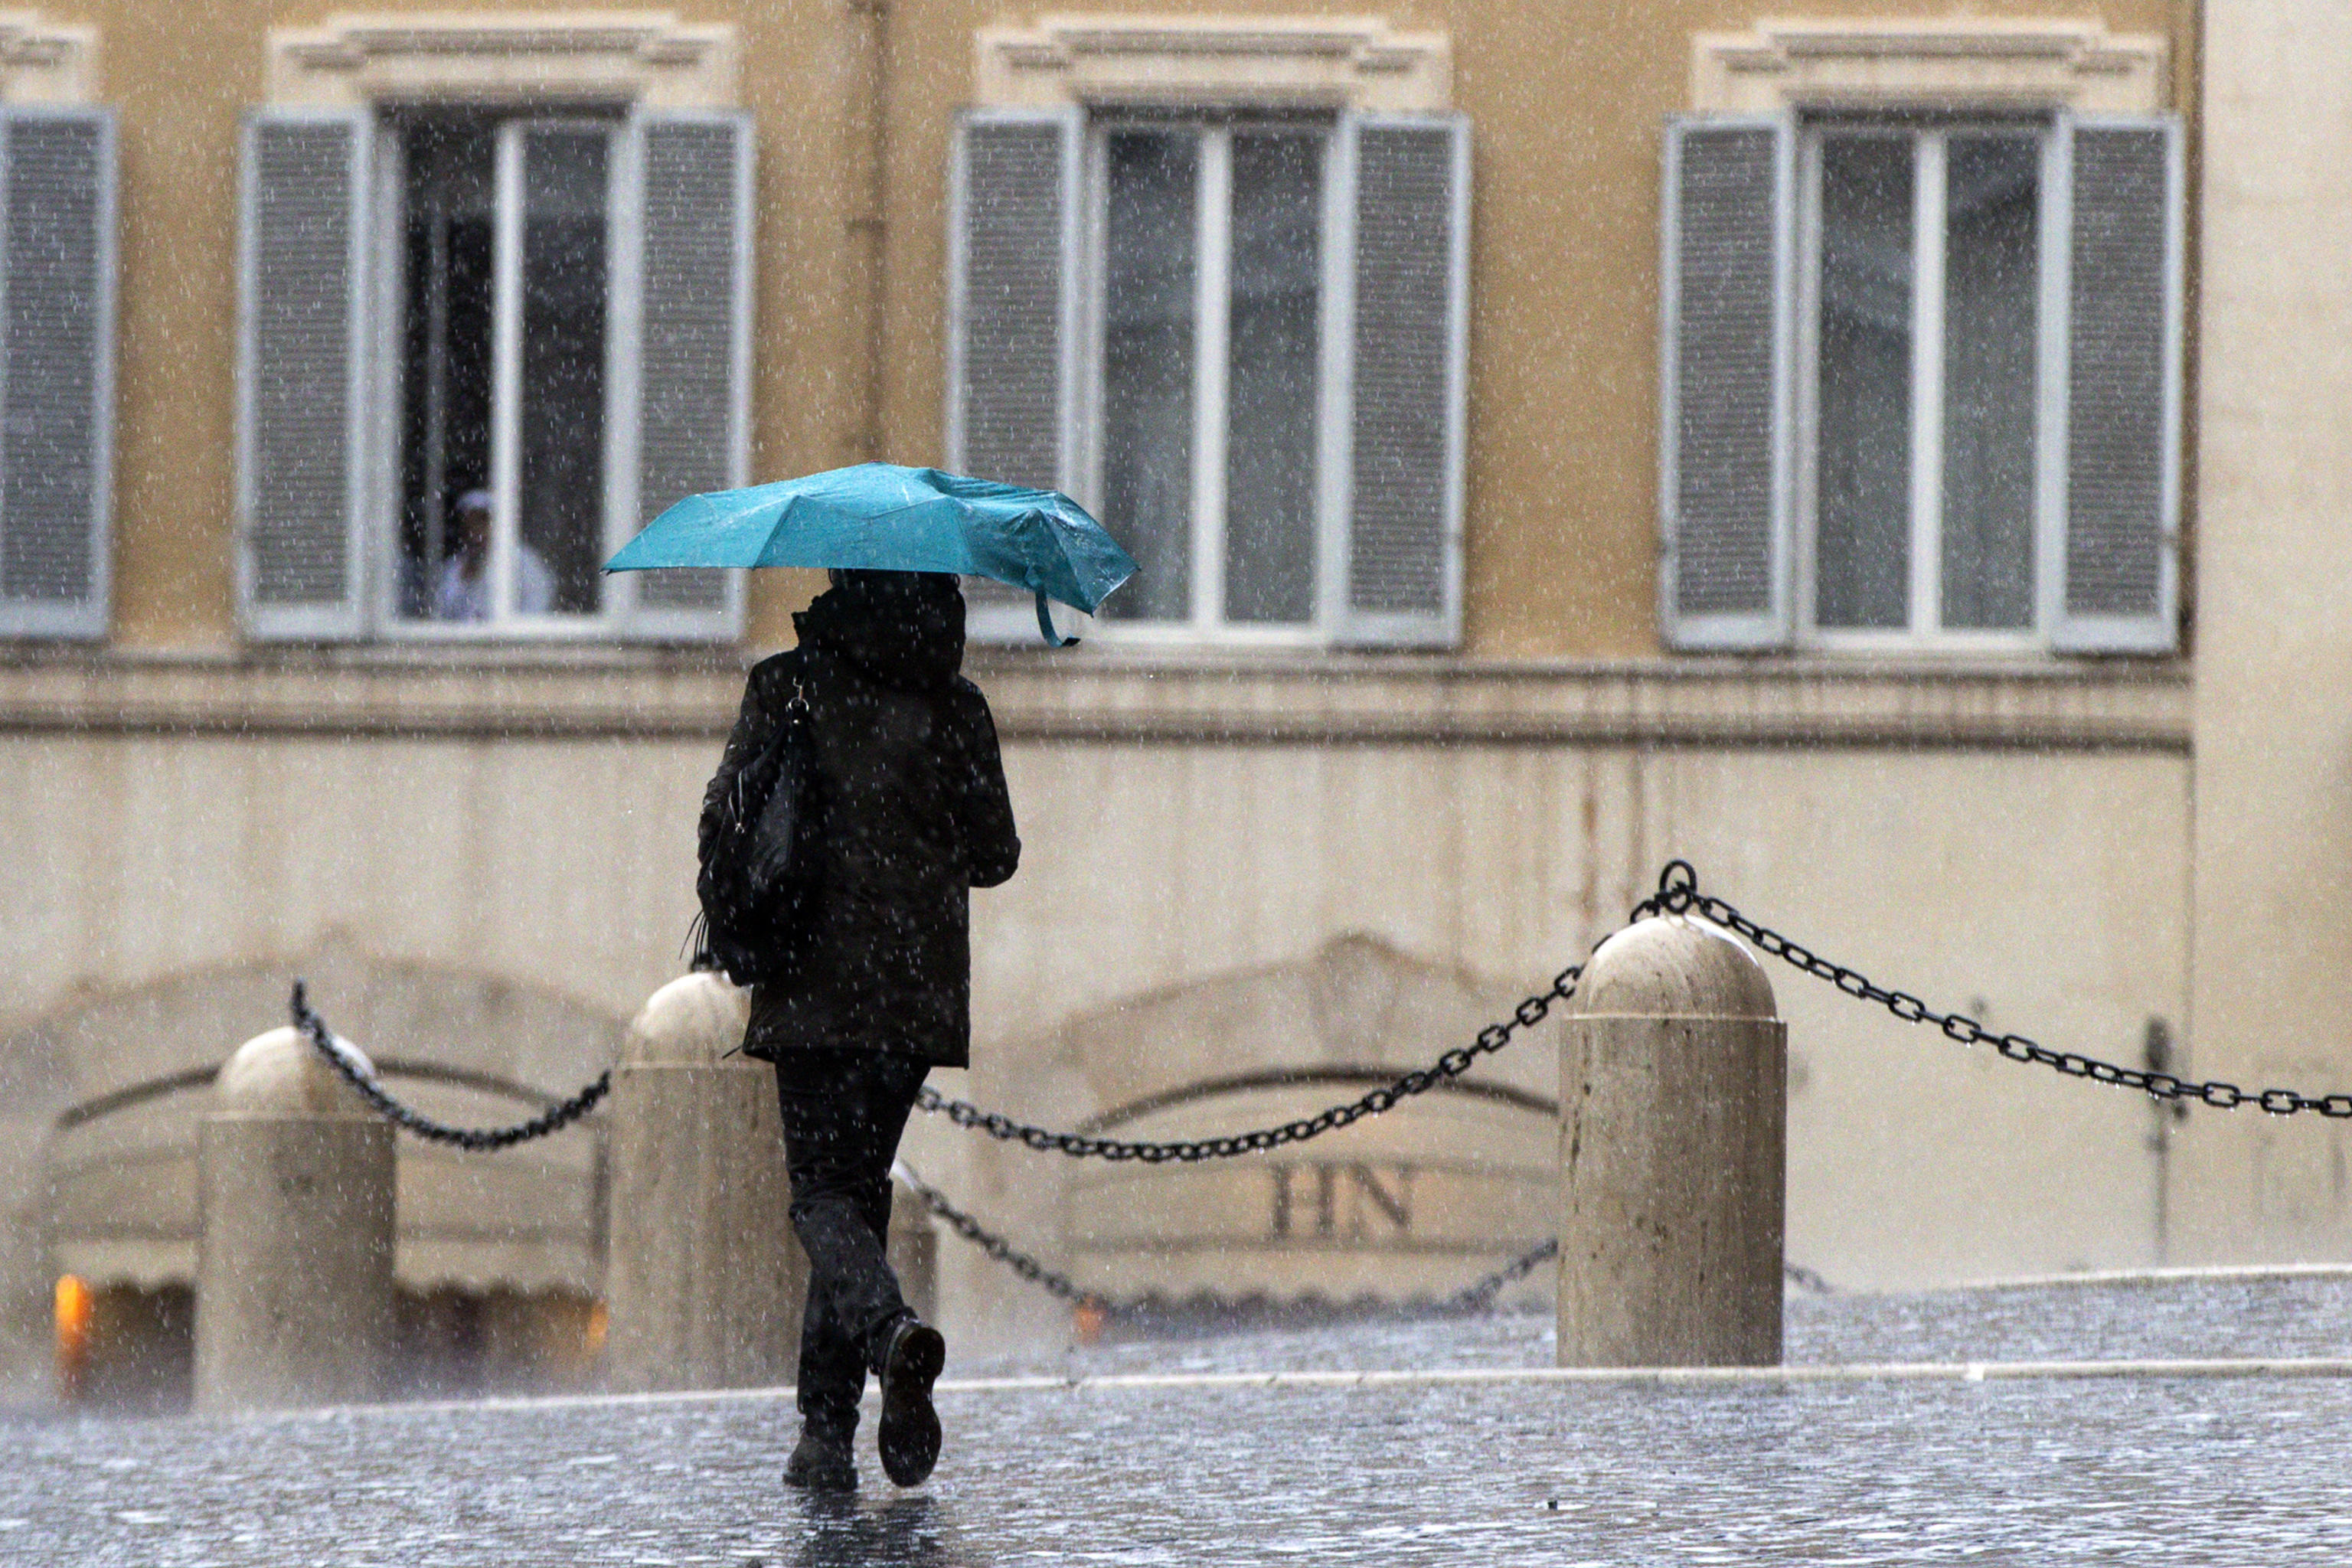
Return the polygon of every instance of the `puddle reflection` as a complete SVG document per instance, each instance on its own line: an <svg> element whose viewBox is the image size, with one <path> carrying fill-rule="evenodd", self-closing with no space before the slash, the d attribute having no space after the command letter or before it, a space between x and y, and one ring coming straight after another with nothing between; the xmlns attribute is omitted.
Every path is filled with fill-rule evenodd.
<svg viewBox="0 0 2352 1568"><path fill-rule="evenodd" d="M931 1496L899 1497L875 1508L863 1505L856 1496L813 1494L801 1500L807 1528L792 1563L798 1568L986 1568L986 1562L956 1538L945 1510Z"/></svg>

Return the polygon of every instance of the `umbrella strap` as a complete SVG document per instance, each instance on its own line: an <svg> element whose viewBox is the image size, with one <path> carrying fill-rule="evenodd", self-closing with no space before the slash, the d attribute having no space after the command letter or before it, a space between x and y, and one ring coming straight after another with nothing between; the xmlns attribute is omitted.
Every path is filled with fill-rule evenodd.
<svg viewBox="0 0 2352 1568"><path fill-rule="evenodd" d="M1035 610L1040 631L1047 647L1067 647L1076 646L1080 639L1076 637L1062 637L1057 636L1051 619L1046 595L1041 590L1034 593Z"/></svg>

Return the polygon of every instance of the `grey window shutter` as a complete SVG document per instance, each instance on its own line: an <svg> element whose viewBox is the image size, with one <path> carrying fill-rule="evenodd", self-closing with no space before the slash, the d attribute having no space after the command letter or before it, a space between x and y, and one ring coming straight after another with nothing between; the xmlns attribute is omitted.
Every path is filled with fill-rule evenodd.
<svg viewBox="0 0 2352 1568"><path fill-rule="evenodd" d="M752 243L752 130L749 116L738 111L640 111L631 126L637 212L635 233L634 499L623 534L633 533L681 498L747 482ZM740 634L743 573L734 571L666 570L623 574L630 602L622 622L634 636L667 639L729 638Z"/></svg>
<svg viewBox="0 0 2352 1568"><path fill-rule="evenodd" d="M1078 363L1077 267L1082 110L968 110L958 121L950 184L947 465L954 470L1013 483L1078 492L1073 421ZM968 584L970 635L976 640L1013 641L1038 637L1028 596L990 584Z"/></svg>
<svg viewBox="0 0 2352 1568"><path fill-rule="evenodd" d="M1462 117L1356 114L1342 121L1340 197L1347 237L1346 420L1339 641L1353 646L1452 647L1460 641L1470 174L1470 126Z"/></svg>
<svg viewBox="0 0 2352 1568"><path fill-rule="evenodd" d="M240 322L239 581L247 629L257 638L352 638L362 632L363 343L371 121L362 110L267 110L249 114L245 126Z"/></svg>
<svg viewBox="0 0 2352 1568"><path fill-rule="evenodd" d="M0 112L0 636L99 637L108 630L115 246L115 129L110 110L76 107L14 106Z"/></svg>
<svg viewBox="0 0 2352 1568"><path fill-rule="evenodd" d="M1784 115L1671 119L1665 129L1661 222L1661 623L1669 646L1692 651L1785 647L1791 638L1790 433L1792 269L1793 126Z"/></svg>
<svg viewBox="0 0 2352 1568"><path fill-rule="evenodd" d="M2180 123L2176 116L2072 119L2065 126L2069 190L2064 476L2066 506L2055 647L2070 652L2166 652L2176 648L2181 398L2183 181Z"/></svg>

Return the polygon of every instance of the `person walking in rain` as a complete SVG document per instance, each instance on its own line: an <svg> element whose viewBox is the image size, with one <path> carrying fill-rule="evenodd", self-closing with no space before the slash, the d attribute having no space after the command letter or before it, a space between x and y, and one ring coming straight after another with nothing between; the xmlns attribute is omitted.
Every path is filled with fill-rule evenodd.
<svg viewBox="0 0 2352 1568"><path fill-rule="evenodd" d="M700 826L702 935L696 961L753 988L745 1049L774 1064L792 1193L791 1217L812 1267L800 1364L801 1440L785 1469L789 1483L826 1489L856 1486L852 1442L866 1372L881 1380L877 1448L892 1480L914 1485L931 1473L940 1439L929 1389L945 1359L943 1341L908 1310L885 1255L894 1151L929 1068L968 1063L970 1026L969 889L1009 879L1020 853L990 712L978 689L960 676L965 609L957 574L985 576L1032 595L1041 639L1052 648L1075 646L1052 622L1052 601L1089 615L1139 569L1133 557L1075 501L1061 493L924 468L873 462L677 500L604 563L606 572L797 566L828 568L833 586L795 619L801 645L754 668L737 724L706 795Z"/></svg>
<svg viewBox="0 0 2352 1568"><path fill-rule="evenodd" d="M911 1487L930 1475L941 1441L930 1388L944 1362L944 1341L907 1306L885 1254L896 1147L929 1070L968 1065L970 1037L969 890L1005 882L1021 853L992 718L981 690L961 676L965 606L956 577L940 573L834 570L831 587L794 619L800 645L757 665L703 809L704 904L711 939L701 962L754 976L745 1054L773 1063L790 1182L792 1222L811 1266L797 1378L802 1434L783 1473L787 1484L818 1490L855 1489L854 1439L867 1372L879 1378L878 1457L893 1482ZM712 859L745 839L747 782L785 797L792 810L790 895L751 920L711 906Z"/></svg>

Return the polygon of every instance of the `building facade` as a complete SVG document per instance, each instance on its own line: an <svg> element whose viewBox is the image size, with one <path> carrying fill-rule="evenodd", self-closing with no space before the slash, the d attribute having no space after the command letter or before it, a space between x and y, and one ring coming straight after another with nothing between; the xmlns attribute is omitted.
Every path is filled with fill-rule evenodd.
<svg viewBox="0 0 2352 1568"><path fill-rule="evenodd" d="M51 1286L68 1272L158 1321L193 1266L191 1139L206 1069L278 1016L294 973L410 1094L477 1121L593 1074L639 1003L675 971L691 906L692 815L751 656L788 643L807 574L599 576L603 556L679 494L882 456L1064 488L1095 508L1146 567L1066 653L1040 650L1032 607L975 589L971 670L995 704L1026 849L1017 879L974 900L976 1066L945 1087L1038 1120L1161 1133L1286 1118L1462 1042L1619 923L1669 856L1811 946L1999 1026L2110 1059L2209 1066L2200 1000L2242 958L2238 927L2200 923L2212 831L2201 750L2215 721L2267 745L2263 700L2209 696L2210 585L2198 392L2219 349L2201 312L2200 14L2176 0L1832 7L1165 5L1054 13L964 4L357 10L236 0L174 28L96 0L0 16L6 363L0 384L0 765L9 775L0 1017L9 1340L20 1383L47 1378ZM2248 1241L2242 1134L1925 1038L1789 971L1774 974L1792 1027L1790 1256L1844 1284L2335 1248L2336 1207ZM1541 1237L1556 1067L1538 1032L1449 1093L1286 1159L1174 1178L1060 1169L924 1124L908 1149L924 1175L1103 1289L1225 1296L1442 1294ZM402 1269L421 1343L445 1318L529 1347L593 1317L603 1233L593 1135L471 1165L404 1154ZM970 1343L1064 1325L952 1244L940 1254L943 1310ZM2331 1132L2280 1123L2300 1158L2341 1170ZM2282 132L2243 104L2237 158Z"/></svg>

